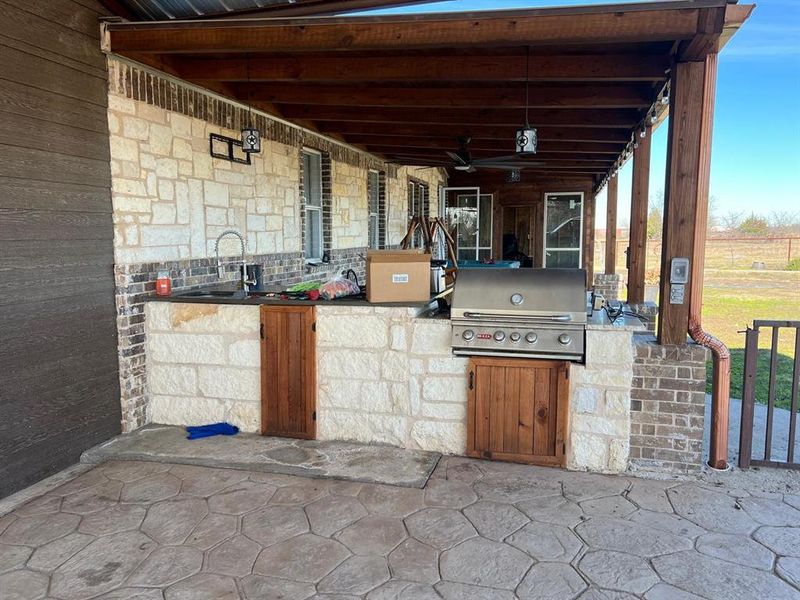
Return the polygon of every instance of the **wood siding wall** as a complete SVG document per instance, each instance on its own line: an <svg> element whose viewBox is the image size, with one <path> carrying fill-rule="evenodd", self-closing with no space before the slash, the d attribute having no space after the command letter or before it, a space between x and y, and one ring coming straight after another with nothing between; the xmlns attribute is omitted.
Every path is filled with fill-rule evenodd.
<svg viewBox="0 0 800 600"><path fill-rule="evenodd" d="M76 462L82 451L120 432L119 388L113 266L113 238L107 113L106 61L100 49L99 17L106 12L95 0L51 0L47 2L0 0L3 25L0 35L0 341L0 498Z"/></svg>

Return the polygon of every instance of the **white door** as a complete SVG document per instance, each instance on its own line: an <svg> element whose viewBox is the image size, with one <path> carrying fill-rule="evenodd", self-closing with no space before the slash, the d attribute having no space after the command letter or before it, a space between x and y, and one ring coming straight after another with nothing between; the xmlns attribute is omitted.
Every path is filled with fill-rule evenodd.
<svg viewBox="0 0 800 600"><path fill-rule="evenodd" d="M544 267L553 268L579 268L582 264L583 219L583 193L545 193L544 209Z"/></svg>

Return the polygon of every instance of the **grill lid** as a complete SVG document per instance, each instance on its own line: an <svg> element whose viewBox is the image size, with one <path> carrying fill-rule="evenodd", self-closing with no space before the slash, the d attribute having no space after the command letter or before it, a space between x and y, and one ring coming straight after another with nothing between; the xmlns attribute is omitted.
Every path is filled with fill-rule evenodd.
<svg viewBox="0 0 800 600"><path fill-rule="evenodd" d="M487 268L483 269L462 269L458 272L452 304L451 318L455 319L504 321L513 319L521 321L532 320L560 323L585 323L587 319L586 294L586 271L582 269L521 269Z"/></svg>

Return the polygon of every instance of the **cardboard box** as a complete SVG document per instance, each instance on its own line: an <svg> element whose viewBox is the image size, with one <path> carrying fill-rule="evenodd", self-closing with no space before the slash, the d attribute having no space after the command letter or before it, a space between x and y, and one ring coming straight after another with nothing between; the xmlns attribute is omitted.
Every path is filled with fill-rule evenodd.
<svg viewBox="0 0 800 600"><path fill-rule="evenodd" d="M366 268L367 276L367 302L383 303L388 302L424 302L430 300L430 267L431 255L419 249L409 250L374 250L368 251Z"/></svg>

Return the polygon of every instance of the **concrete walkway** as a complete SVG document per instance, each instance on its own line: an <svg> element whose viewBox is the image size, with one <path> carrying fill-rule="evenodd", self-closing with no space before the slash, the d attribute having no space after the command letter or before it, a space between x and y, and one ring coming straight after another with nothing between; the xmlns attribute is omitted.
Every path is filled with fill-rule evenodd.
<svg viewBox="0 0 800 600"><path fill-rule="evenodd" d="M442 459L424 489L154 462L120 461L96 466L0 518L0 595L5 600L24 598L177 600L228 599L339 599L397 600L626 599L800 599L800 487L785 479L766 493L740 476L734 489L723 482L642 480L450 457Z"/></svg>
<svg viewBox="0 0 800 600"><path fill-rule="evenodd" d="M417 450L406 450L390 445L363 444L335 441L302 440L242 433L232 436L217 436L187 441L184 427L160 425L149 425L130 433L123 434L84 452L80 462L96 464L110 460L142 460L222 468L228 468L320 478L332 478L369 483L379 483L420 488L424 486L440 458L440 453Z"/></svg>
<svg viewBox="0 0 800 600"><path fill-rule="evenodd" d="M775 408L773 418L773 427L771 460L786 461L787 457L789 434L790 410ZM729 443L729 460L732 465L738 465L740 428L741 420L741 400L732 398L730 402ZM752 457L758 459L764 459L766 432L767 409L766 405L756 404L754 414ZM706 396L704 455L707 457L710 437L711 409L711 396ZM800 422L795 433L795 462L800 462Z"/></svg>

